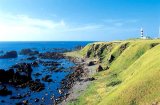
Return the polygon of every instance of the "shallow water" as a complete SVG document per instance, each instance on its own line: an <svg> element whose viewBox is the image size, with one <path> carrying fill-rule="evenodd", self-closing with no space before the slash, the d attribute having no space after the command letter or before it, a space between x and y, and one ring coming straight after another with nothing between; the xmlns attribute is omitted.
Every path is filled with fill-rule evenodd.
<svg viewBox="0 0 160 105"><path fill-rule="evenodd" d="M60 85L61 80L65 78L66 76L72 72L73 71L69 68L75 65L71 62L65 59L56 60L52 59L52 61L55 61L60 62L61 65L58 67L63 67L62 71L60 72L53 72L46 70L46 66L41 65L41 64L37 67L32 67L33 70L32 75L32 80L39 79L41 80L41 82L45 84L45 89L39 92L31 92L30 96L20 99L10 99L11 96L17 96L17 94L23 94L31 90L27 87L22 89L23 88L16 88L12 86L8 85L7 84L7 89L12 90L12 95L4 96L0 96L0 100L0 104L7 105L13 105L18 102L22 102L24 100L29 100L29 103L36 104L41 104L42 102L43 101L35 102L34 103L34 99L37 98L42 99L40 98L45 97L45 101L42 103L46 104L50 104L54 102L49 98L54 95L56 99L57 98L61 95L58 92L57 88L60 88L61 84ZM58 50L56 49L59 48L63 48L69 50L73 50L76 46L81 45L79 46L84 46L91 42L0 42L0 51L2 50L4 53L1 53L1 55L3 54L8 51L14 50L18 52L19 53L21 49L29 48L41 52L46 52L51 51L49 52L56 51L60 51L64 49ZM18 55L18 57L13 59L0 59L0 69L4 69L6 70L13 65L17 63L21 63L23 62L30 63L34 61L35 60L27 60L25 59L29 56L23 55ZM51 79L55 82L46 82L42 81L41 79L46 75L51 75ZM38 76L34 76L35 73L40 73L43 75ZM39 60L46 61L51 61L48 59L41 59ZM6 101L3 103L2 104L1 100L2 100Z"/></svg>

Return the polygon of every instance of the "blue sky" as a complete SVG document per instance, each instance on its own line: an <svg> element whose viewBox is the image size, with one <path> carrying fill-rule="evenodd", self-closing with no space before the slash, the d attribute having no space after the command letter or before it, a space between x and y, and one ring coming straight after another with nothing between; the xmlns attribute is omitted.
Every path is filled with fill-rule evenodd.
<svg viewBox="0 0 160 105"><path fill-rule="evenodd" d="M140 36L140 28L143 27L145 35L153 37L158 37L158 30L160 23L160 0L0 0L0 40L3 41L63 41L106 41L126 39L131 38L135 38Z"/></svg>

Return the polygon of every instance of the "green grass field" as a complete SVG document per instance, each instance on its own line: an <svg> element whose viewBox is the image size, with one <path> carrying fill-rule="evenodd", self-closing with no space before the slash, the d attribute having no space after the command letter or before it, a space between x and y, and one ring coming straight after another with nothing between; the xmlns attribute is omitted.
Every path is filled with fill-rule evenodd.
<svg viewBox="0 0 160 105"><path fill-rule="evenodd" d="M82 55L82 56L86 56L90 58L96 58L100 60L104 68L107 66L109 67L109 70L107 70L100 72L93 76L98 80L96 80L90 84L86 90L81 95L76 102L71 102L67 104L72 105L151 105L154 103L158 103L158 101L160 105L160 44L160 40L127 40L127 41L105 42L99 42L91 44L88 45L78 52L76 52Z"/></svg>

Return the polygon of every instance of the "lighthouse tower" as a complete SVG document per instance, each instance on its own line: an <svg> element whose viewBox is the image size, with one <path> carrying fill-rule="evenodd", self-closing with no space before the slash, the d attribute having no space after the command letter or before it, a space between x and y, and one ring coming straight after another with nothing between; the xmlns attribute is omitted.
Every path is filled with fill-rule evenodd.
<svg viewBox="0 0 160 105"><path fill-rule="evenodd" d="M141 39L143 39L143 28L141 28Z"/></svg>
<svg viewBox="0 0 160 105"><path fill-rule="evenodd" d="M143 39L144 35L143 37L144 33L143 28L141 28L140 32L141 30L141 39Z"/></svg>

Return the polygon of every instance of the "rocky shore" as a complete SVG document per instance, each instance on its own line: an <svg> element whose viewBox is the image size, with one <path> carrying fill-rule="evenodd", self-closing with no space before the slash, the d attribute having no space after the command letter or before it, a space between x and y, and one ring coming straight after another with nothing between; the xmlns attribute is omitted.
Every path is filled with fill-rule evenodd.
<svg viewBox="0 0 160 105"><path fill-rule="evenodd" d="M77 100L78 96L84 91L91 82L95 80L95 79L96 78L92 77L96 72L96 68L98 68L98 64L90 65L89 65L92 60L87 58L83 58L83 57L78 55L78 57L76 53L77 52L70 52L65 54L66 58L67 58L71 61L75 63L77 65L73 68L74 72L74 73L78 73L78 76L72 76L75 77L71 80L75 80L72 83L71 88L70 86L67 98L60 103L58 104L61 105L65 105L69 102L71 102L72 104L72 102Z"/></svg>
<svg viewBox="0 0 160 105"><path fill-rule="evenodd" d="M38 97L38 96L33 99L35 103L41 103L39 104L45 103L46 99L45 100L45 96L48 96L49 92L54 91L58 91L59 96L51 95L50 98L51 103L56 105L57 104L61 102L67 98L69 94L68 91L73 85L81 76L82 73L84 72L81 66L79 65L70 68L68 68L73 70L71 71L67 71L63 66L58 60L65 59L72 62L71 58L65 57L63 53L55 52L39 52L35 50L27 49L22 49L19 53L16 51L11 51L7 52L0 56L0 58L4 59L17 58L18 54L27 56L27 58L23 59L20 60L20 63L17 63L8 68L8 70L2 69L0 69L0 96L9 96L11 100L24 100L14 103L17 105L26 105L30 104L30 105L34 104L30 99L26 99L26 97L30 97L33 93L38 93L42 91L47 88L48 92L46 93L45 93L44 97ZM63 77L64 79L60 81L60 87L52 90L51 88L44 84L48 83L52 83L53 84L58 82L57 80L53 80L53 78L52 74L58 72L56 73L65 72L70 72L67 76ZM18 93L17 95L13 94L15 92L9 88L10 86L14 87L16 89L23 89L27 88L31 89L24 93ZM41 71L35 71L35 68L39 68L37 67L42 66L45 68ZM0 102L3 103L8 104L10 103L6 103L6 101L2 99ZM27 59L31 63L25 63ZM41 72L43 71L44 73Z"/></svg>

